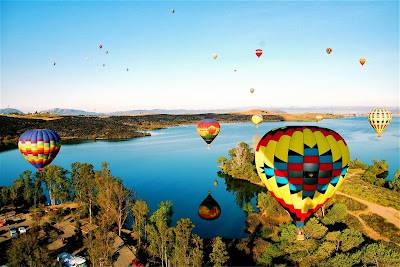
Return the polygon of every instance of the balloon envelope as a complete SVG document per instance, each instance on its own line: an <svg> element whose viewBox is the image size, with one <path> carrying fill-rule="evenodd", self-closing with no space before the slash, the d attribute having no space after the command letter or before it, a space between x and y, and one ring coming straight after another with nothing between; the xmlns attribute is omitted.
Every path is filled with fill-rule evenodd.
<svg viewBox="0 0 400 267"><path fill-rule="evenodd" d="M254 88L251 88L250 91L252 93L254 93Z"/></svg>
<svg viewBox="0 0 400 267"><path fill-rule="evenodd" d="M370 124L378 134L378 137L380 137L382 133L390 123L392 119L392 117L391 112L385 109L381 108L375 108L369 113L368 118Z"/></svg>
<svg viewBox="0 0 400 267"><path fill-rule="evenodd" d="M329 55L332 51L332 49L331 48L327 48L326 51Z"/></svg>
<svg viewBox="0 0 400 267"><path fill-rule="evenodd" d="M260 57L261 56L263 52L262 49L256 49L255 55L256 53L257 57Z"/></svg>
<svg viewBox="0 0 400 267"><path fill-rule="evenodd" d="M366 61L367 60L363 58L362 57L359 61L361 65L364 65Z"/></svg>
<svg viewBox="0 0 400 267"><path fill-rule="evenodd" d="M254 115L252 117L252 121L258 128L258 124L262 122L263 120L263 119L262 115L258 114Z"/></svg>
<svg viewBox="0 0 400 267"><path fill-rule="evenodd" d="M342 183L346 174L349 165L350 155L348 147L345 141L339 134L332 130L325 128L314 126L289 126L278 128L270 131L262 137L256 148L255 157L256 166L258 174L270 193L289 213L298 227L304 226L305 220L308 218L330 199Z"/></svg>
<svg viewBox="0 0 400 267"><path fill-rule="evenodd" d="M217 120L211 119L202 119L197 125L197 129L198 133L209 146L216 137L220 131L220 125Z"/></svg>
<svg viewBox="0 0 400 267"><path fill-rule="evenodd" d="M208 196L203 200L198 209L198 215L203 219L208 220L212 220L216 219L220 216L221 212L221 209L219 205L213 197L212 197L210 192L208 192Z"/></svg>
<svg viewBox="0 0 400 267"><path fill-rule="evenodd" d="M215 53L212 55L213 59L216 59L217 58L217 54Z"/></svg>
<svg viewBox="0 0 400 267"><path fill-rule="evenodd" d="M19 138L18 147L21 153L27 161L31 163L38 171L41 171L44 167L52 162L57 155L61 147L61 138L55 131L46 129L35 129L33 130L29 130L23 133Z"/></svg>
<svg viewBox="0 0 400 267"><path fill-rule="evenodd" d="M103 46L100 44L99 47L101 50Z"/></svg>

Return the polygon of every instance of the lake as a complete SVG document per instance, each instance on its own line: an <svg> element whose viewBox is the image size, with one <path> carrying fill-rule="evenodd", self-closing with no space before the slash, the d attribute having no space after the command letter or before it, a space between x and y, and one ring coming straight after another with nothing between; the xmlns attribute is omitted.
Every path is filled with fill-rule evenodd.
<svg viewBox="0 0 400 267"><path fill-rule="evenodd" d="M253 123L221 123L221 131L208 150L206 144L197 133L196 125L185 125L151 132L152 136L121 141L85 141L74 144L63 144L59 153L53 163L70 170L70 164L74 162L84 162L92 164L96 170L100 170L102 161L108 162L113 175L122 178L126 186L134 190L140 198L146 199L152 212L156 210L158 202L172 200L174 209L173 224L180 218L189 218L196 226L193 231L203 238L219 236L227 238L242 238L248 236L244 231L246 214L238 204L237 193L228 189L223 178L218 177L217 173L219 169L217 159L221 156L228 157L228 151L242 141L252 145L253 141L257 135L261 137L271 129L288 125L316 125L329 128L339 133L346 141L349 147L351 159L359 158L365 163L371 165L373 159L385 159L389 165L389 172L388 179L392 178L399 166L400 117L394 117L391 123L379 139L368 122L367 117L355 117L351 118L324 120L318 123L314 122L263 122L257 129ZM0 152L0 185L9 185L25 170L37 170L25 160L18 149ZM207 195L208 189L223 211L218 219L211 221L205 221L198 216L197 211L199 205ZM214 180L218 180L218 186L214 185ZM254 198L251 203L256 203Z"/></svg>

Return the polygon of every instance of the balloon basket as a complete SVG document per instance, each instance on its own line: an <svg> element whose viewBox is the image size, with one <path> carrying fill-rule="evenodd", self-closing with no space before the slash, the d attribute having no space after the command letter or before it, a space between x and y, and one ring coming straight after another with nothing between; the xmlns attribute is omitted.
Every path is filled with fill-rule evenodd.
<svg viewBox="0 0 400 267"><path fill-rule="evenodd" d="M303 234L297 234L296 240L297 239L299 241L304 241L305 239L305 235Z"/></svg>

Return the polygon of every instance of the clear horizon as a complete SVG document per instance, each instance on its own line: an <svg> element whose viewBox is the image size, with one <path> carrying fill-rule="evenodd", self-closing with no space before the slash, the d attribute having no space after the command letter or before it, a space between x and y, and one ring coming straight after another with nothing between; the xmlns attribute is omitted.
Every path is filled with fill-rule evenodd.
<svg viewBox="0 0 400 267"><path fill-rule="evenodd" d="M58 107L99 113L143 109L231 109L239 107L261 106L265 109L289 106L303 107L360 106L399 107L399 1L353 1L349 2L327 1L246 1L180 1L176 2L146 1L1 1L1 93L0 108L14 107L24 112L42 111ZM260 59L254 53L257 48L264 49ZM365 58L366 62L362 67L359 58ZM325 52L328 47L332 48L331 55Z"/></svg>

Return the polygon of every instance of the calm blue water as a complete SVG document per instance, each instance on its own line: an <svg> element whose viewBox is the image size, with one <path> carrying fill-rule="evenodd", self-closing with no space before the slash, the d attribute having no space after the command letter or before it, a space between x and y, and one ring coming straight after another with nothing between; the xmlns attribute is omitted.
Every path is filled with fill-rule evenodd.
<svg viewBox="0 0 400 267"><path fill-rule="evenodd" d="M346 140L350 149L351 159L360 158L365 164L372 164L373 159L386 159L389 165L389 177L390 179L399 167L399 133L400 121L399 117L395 117L379 139L365 117L330 120L324 120L320 123L284 122L263 123L257 128L251 123L243 123L221 124L221 132L211 145L211 150L206 149L206 144L197 134L196 125L188 125L150 132L153 136L116 142L98 141L90 141L77 144L64 144L53 163L70 170L70 164L74 162L86 162L94 165L96 170L100 170L102 161L108 162L113 175L122 178L126 186L136 191L137 195L147 201L152 211L156 209L159 202L167 200L172 200L174 208L174 222L180 218L190 218L196 226L194 232L205 238L220 236L228 238L240 238L248 235L243 231L245 224L245 214L235 202L235 193L226 191L225 181L217 176L218 169L216 159L221 156L228 157L228 151L242 141L252 144L257 135L261 137L271 129L287 125L316 125L329 128L336 131ZM36 171L23 157L18 149L0 153L0 185L9 185L25 170ZM198 217L197 210L198 206L207 195L209 189L221 207L222 212L219 219L212 221L205 221ZM218 186L213 185L214 180L218 181Z"/></svg>

